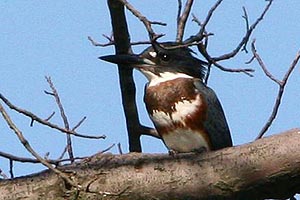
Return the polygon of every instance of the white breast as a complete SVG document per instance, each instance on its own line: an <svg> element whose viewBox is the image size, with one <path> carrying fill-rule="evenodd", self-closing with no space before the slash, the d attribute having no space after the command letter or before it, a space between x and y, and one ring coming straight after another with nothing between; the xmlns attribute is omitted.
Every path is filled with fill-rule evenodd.
<svg viewBox="0 0 300 200"><path fill-rule="evenodd" d="M197 95L195 99L191 100L183 100L176 103L175 102L174 111L171 113L166 113L162 111L156 110L154 110L152 115L151 118L153 122L158 124L161 126L172 126L174 121L175 122L180 122L185 126L184 120L187 116L191 115L197 110L198 110L202 103L201 100L200 95Z"/></svg>
<svg viewBox="0 0 300 200"><path fill-rule="evenodd" d="M207 142L201 133L188 129L176 129L171 132L163 135L163 139L166 145L169 149L174 150L178 152L189 152L197 150L199 150L202 148L209 150L209 147Z"/></svg>

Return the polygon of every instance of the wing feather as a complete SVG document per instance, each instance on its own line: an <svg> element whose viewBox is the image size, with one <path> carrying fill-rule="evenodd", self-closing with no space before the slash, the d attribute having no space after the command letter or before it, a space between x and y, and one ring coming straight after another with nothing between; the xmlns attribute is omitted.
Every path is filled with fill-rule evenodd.
<svg viewBox="0 0 300 200"><path fill-rule="evenodd" d="M215 150L223 148L232 146L232 141L230 131L226 120L225 115L220 102L217 97L214 91L210 88L205 85L200 80L196 80L194 83L199 92L202 93L205 98L207 102L207 117L204 126L209 135L213 148L213 150Z"/></svg>

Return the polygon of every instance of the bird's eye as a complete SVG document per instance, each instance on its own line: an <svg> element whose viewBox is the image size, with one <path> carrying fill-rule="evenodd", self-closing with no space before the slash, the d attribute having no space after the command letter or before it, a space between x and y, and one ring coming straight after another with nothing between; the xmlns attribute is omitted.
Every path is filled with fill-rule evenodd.
<svg viewBox="0 0 300 200"><path fill-rule="evenodd" d="M159 53L159 57L161 60L167 62L165 61L169 61L170 57L168 54L163 53Z"/></svg>

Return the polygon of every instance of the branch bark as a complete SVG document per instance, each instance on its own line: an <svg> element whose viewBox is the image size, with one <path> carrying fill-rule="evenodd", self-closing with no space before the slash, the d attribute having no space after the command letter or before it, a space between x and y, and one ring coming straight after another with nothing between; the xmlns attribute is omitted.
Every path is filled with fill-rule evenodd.
<svg viewBox="0 0 300 200"><path fill-rule="evenodd" d="M63 181L56 174L49 170L33 175L12 180L0 180L0 199L39 199L74 199L74 197L85 199L189 199L247 199L288 198L300 191L300 129L294 129L280 134L264 138L248 144L224 149L218 151L201 154L182 154L175 157L162 154L155 155L134 153L123 155L117 155L105 154L92 158L88 161L62 167L59 169L70 173L80 182L82 190L80 192L66 188Z"/></svg>
<svg viewBox="0 0 300 200"><path fill-rule="evenodd" d="M136 91L135 84L133 78L133 69L120 66L118 66L119 78L122 96L122 101L124 113L126 118L126 122L129 141L129 152L141 152L140 135L140 126L137 109L136 102ZM130 38L129 34L123 5L120 1L116 0L107 0L110 12L111 18L111 22L113 30L114 36L116 54L127 54L132 52L130 45Z"/></svg>

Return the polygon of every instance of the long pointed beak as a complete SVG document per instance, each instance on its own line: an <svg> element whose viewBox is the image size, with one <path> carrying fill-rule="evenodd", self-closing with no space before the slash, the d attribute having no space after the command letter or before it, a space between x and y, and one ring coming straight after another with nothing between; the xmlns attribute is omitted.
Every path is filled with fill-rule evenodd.
<svg viewBox="0 0 300 200"><path fill-rule="evenodd" d="M154 63L148 59L140 57L139 55L131 54L120 54L118 55L112 55L102 56L98 58L100 59L109 62L117 64L121 64L128 65L134 67L141 67L147 65L152 65L156 64Z"/></svg>

